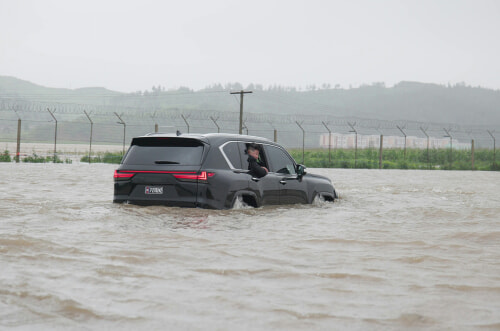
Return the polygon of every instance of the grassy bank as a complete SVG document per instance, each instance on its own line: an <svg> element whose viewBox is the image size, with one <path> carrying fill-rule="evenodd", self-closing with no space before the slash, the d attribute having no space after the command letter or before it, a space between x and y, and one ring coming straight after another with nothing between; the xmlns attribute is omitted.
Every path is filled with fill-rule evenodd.
<svg viewBox="0 0 500 331"><path fill-rule="evenodd" d="M383 151L382 169L429 169L433 170L437 169L446 170L482 170L486 171L495 170L500 170L500 164L493 164L494 154L492 150L484 149L476 149L474 155L474 166L472 169L472 156L470 150L453 150L451 154L449 149L430 149L427 155L427 150L413 149L407 149L406 153L401 149L387 149ZM314 168L354 168L379 169L379 149L359 149L355 154L355 150L347 149L337 149L331 151L331 162L329 151L324 149L313 149L304 151L304 161L302 161L302 149L290 149L290 153L298 163L304 163L307 167ZM113 153L108 152L92 157L92 163L96 162L105 163L119 163L122 157L121 152ZM88 162L88 156L81 158L81 162Z"/></svg>
<svg viewBox="0 0 500 331"><path fill-rule="evenodd" d="M470 150L429 149L429 151L418 149L406 149L406 155L403 149L384 149L382 157L382 169L412 169L471 170L496 171L500 170L500 165L498 161L494 163L495 156L493 150L483 149L476 149L474 155L474 165L472 161L472 155ZM302 149L289 149L290 153L298 163L302 163L306 166L312 168L344 168L379 169L379 149L360 149L356 152L351 149L332 149L330 155L328 149L306 149L303 155ZM91 156L91 163L106 163L119 164L122 158L122 152L103 152ZM24 162L53 162L53 157L40 157L34 154L21 160ZM11 162L12 160L7 150L0 157L0 162ZM87 154L81 158L81 162L89 163L89 158ZM56 158L56 162L64 162Z"/></svg>
<svg viewBox="0 0 500 331"><path fill-rule="evenodd" d="M407 149L405 154L404 150L400 149L384 149L382 157L382 169L431 169L454 170L500 170L498 162L494 165L494 155L493 150L481 149L476 149L474 155L474 167L472 167L472 156L470 150L453 150L450 154L450 149L430 149L428 154L426 149ZM293 149L289 151L297 162L302 163L308 167L333 168L354 168L379 169L379 149L358 149L357 153L351 149L339 149L331 150L331 161L328 149L322 149L306 150L304 153L304 161L302 149Z"/></svg>

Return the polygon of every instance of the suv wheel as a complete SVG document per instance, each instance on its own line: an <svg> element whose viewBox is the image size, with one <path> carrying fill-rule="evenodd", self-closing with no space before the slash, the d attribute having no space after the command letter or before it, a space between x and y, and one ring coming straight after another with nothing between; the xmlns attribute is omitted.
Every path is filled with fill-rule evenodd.
<svg viewBox="0 0 500 331"><path fill-rule="evenodd" d="M312 205L320 206L324 205L328 203L333 203L334 201L334 200L331 196L320 194L322 193L317 193L314 198L312 203L314 204Z"/></svg>
<svg viewBox="0 0 500 331"><path fill-rule="evenodd" d="M255 199L252 196L248 195L239 195L235 197L231 210L232 209L241 209L252 208L256 208L257 206Z"/></svg>

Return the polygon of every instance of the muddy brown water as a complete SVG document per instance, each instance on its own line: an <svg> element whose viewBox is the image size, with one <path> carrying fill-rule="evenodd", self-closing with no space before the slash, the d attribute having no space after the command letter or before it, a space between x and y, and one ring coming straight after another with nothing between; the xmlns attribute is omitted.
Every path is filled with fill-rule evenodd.
<svg viewBox="0 0 500 331"><path fill-rule="evenodd" d="M177 329L184 330L321 330L344 329L356 330L445 329L500 329L500 173L489 172L307 169L331 178L342 197L333 204L324 204L216 211L112 204L113 165L91 164L12 164L0 164L0 329L31 330L50 329L95 330Z"/></svg>

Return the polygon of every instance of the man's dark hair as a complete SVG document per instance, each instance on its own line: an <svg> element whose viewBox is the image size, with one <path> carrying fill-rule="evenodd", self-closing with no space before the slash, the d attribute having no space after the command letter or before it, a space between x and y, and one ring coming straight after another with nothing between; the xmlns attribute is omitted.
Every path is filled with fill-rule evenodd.
<svg viewBox="0 0 500 331"><path fill-rule="evenodd" d="M252 150L256 150L258 151L259 149L257 145L255 144L248 144L247 147L247 151Z"/></svg>

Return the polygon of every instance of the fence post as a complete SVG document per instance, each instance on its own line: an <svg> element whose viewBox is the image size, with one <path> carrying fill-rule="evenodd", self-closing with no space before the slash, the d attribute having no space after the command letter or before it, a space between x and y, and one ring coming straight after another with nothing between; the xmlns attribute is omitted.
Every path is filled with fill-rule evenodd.
<svg viewBox="0 0 500 331"><path fill-rule="evenodd" d="M156 123L156 117L157 113L156 111L151 115L150 116L153 121L155 121L154 129L155 131L153 132L158 133L159 129L158 123Z"/></svg>
<svg viewBox="0 0 500 331"><path fill-rule="evenodd" d="M18 118L17 138L16 154L15 158L15 162L18 163L20 162L20 153L21 135L21 118L14 107L10 108L15 112Z"/></svg>
<svg viewBox="0 0 500 331"><path fill-rule="evenodd" d="M119 121L118 124L122 124L123 126L124 131L123 132L123 146L122 155L125 155L125 146L126 128L126 124L123 120L120 115L118 115L115 111L114 114L118 117Z"/></svg>
<svg viewBox="0 0 500 331"><path fill-rule="evenodd" d="M493 170L496 170L496 140L494 135L488 129L487 131L492 138L493 140Z"/></svg>
<svg viewBox="0 0 500 331"><path fill-rule="evenodd" d="M270 125L273 129L274 139L273 137L275 143L276 141L277 143L277 131L276 127L271 123L273 122L269 122Z"/></svg>
<svg viewBox="0 0 500 331"><path fill-rule="evenodd" d="M379 169L382 169L383 157L383 134L381 134L380 137L380 142L379 159Z"/></svg>
<svg viewBox="0 0 500 331"><path fill-rule="evenodd" d="M450 169L451 171L453 166L452 151L452 139L453 139L449 131L451 131L444 128L443 129L446 133L447 134L443 137L449 137L450 139L450 158L449 156L450 162Z"/></svg>
<svg viewBox="0 0 500 331"><path fill-rule="evenodd" d="M89 157L88 155L89 161L89 165L91 162L91 150L92 146L93 128L93 122L90 117L88 113L84 110L84 112L88 119L90 123L90 134L89 151Z"/></svg>
<svg viewBox="0 0 500 331"><path fill-rule="evenodd" d="M57 126L58 122L53 113L55 112L55 109L52 113L48 107L47 110L50 114L54 120L55 122L55 127L54 144L54 150L53 163L56 163L56 155L57 135Z"/></svg>
<svg viewBox="0 0 500 331"><path fill-rule="evenodd" d="M471 139L471 170L474 170L474 139Z"/></svg>
<svg viewBox="0 0 500 331"><path fill-rule="evenodd" d="M330 167L332 166L331 161L331 131L328 127L326 123L322 121L322 123L329 133L329 140L328 144L329 152L329 163Z"/></svg>
<svg viewBox="0 0 500 331"><path fill-rule="evenodd" d="M357 132L354 127L356 124L356 122L355 122L352 124L348 122L348 124L351 128L352 130L348 132L354 132L355 134L355 161L354 168L357 168L357 144L358 146Z"/></svg>
<svg viewBox="0 0 500 331"><path fill-rule="evenodd" d="M297 120L296 123L302 131L303 135L302 144L302 164L306 163L305 162L305 131L301 125Z"/></svg>
<svg viewBox="0 0 500 331"><path fill-rule="evenodd" d="M213 121L217 128L217 132L220 133L220 128L217 122L215 121L219 118L218 116L215 120L211 115L210 118L212 121Z"/></svg>
<svg viewBox="0 0 500 331"><path fill-rule="evenodd" d="M429 136L425 130L421 127L420 128L421 130L427 138L427 158L429 169L430 171L431 167L430 162L429 145L430 141L429 140Z"/></svg>
<svg viewBox="0 0 500 331"><path fill-rule="evenodd" d="M246 133L247 136L249 133L248 128L245 121L242 121L242 130L245 129Z"/></svg>
<svg viewBox="0 0 500 331"><path fill-rule="evenodd" d="M406 152L407 136L406 134L398 124L397 127L401 132L404 136L405 140L404 141L404 160L406 163Z"/></svg>
<svg viewBox="0 0 500 331"><path fill-rule="evenodd" d="M16 154L15 159L16 163L19 163L20 153L21 135L21 120L19 117L18 122L17 137L17 141Z"/></svg>
<svg viewBox="0 0 500 331"><path fill-rule="evenodd" d="M181 116L183 119L187 127L188 133L190 133L190 127L188 122L187 121L186 116L185 118L183 114L181 114Z"/></svg>

